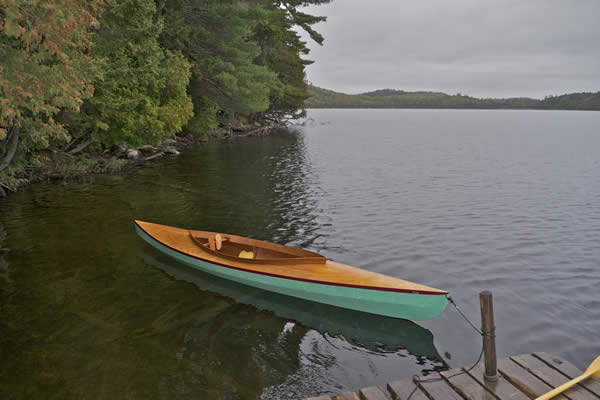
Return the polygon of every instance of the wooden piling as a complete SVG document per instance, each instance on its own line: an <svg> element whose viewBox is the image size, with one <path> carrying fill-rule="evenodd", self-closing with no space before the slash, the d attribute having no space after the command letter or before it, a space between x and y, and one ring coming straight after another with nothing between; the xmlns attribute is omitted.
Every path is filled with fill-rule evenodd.
<svg viewBox="0 0 600 400"><path fill-rule="evenodd" d="M494 382L498 380L496 352L495 337L495 330L493 310L493 304L492 293L489 291L484 291L480 293L481 323L481 329L483 333L483 342L484 358L485 372L484 379L490 382Z"/></svg>

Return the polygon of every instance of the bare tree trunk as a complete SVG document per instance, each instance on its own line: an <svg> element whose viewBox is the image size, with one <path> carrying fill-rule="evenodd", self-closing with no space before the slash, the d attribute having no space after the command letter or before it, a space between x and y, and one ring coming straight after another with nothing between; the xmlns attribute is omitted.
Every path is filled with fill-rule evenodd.
<svg viewBox="0 0 600 400"><path fill-rule="evenodd" d="M82 135L84 136L72 138L63 148L64 153L65 152L68 152L70 149L72 147L84 138L87 135Z"/></svg>
<svg viewBox="0 0 600 400"><path fill-rule="evenodd" d="M229 134L231 134L233 130L233 127L235 119L235 111L232 109L230 109L228 115L229 113L229 123L228 130Z"/></svg>
<svg viewBox="0 0 600 400"><path fill-rule="evenodd" d="M75 148L69 151L69 154L75 154L81 151L93 143L93 139L91 138L85 142L81 144Z"/></svg>
<svg viewBox="0 0 600 400"><path fill-rule="evenodd" d="M8 147L2 160L0 160L0 171L4 170L9 165L13 158L16 153L18 147L19 135L19 128L14 126L10 130L9 135L7 139L7 145Z"/></svg>

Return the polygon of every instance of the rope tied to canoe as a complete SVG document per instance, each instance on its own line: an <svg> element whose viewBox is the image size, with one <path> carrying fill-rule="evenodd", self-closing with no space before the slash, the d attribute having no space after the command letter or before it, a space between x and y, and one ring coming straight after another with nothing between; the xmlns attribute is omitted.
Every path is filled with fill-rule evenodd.
<svg viewBox="0 0 600 400"><path fill-rule="evenodd" d="M467 369L462 370L462 371L444 378L442 376L433 378L423 379L417 375L413 375L412 379L415 385L414 389L410 393L406 400L409 400L420 387L424 392L425 390L422 384L432 382L441 381L445 379L448 380L456 376L464 374L469 372L477 366L480 362L483 356L484 352L484 347L483 344L477 361ZM491 332L486 332L476 327L462 311L450 295L446 295L449 302L454 306L456 310L463 318L480 336L485 337L485 336L493 338L495 337L494 328Z"/></svg>

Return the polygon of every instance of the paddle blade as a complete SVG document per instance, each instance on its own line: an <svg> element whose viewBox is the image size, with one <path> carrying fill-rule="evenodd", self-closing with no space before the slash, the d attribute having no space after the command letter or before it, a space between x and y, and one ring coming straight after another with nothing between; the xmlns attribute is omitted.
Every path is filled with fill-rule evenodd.
<svg viewBox="0 0 600 400"><path fill-rule="evenodd" d="M596 379L600 378L600 356L599 356L589 365L585 372L587 375L587 373L591 373L591 377L596 378Z"/></svg>

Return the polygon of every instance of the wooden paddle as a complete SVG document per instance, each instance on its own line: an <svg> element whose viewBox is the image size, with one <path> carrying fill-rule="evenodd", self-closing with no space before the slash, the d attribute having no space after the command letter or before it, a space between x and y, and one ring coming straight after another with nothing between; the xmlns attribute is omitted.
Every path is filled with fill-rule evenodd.
<svg viewBox="0 0 600 400"><path fill-rule="evenodd" d="M591 377L596 379L600 378L600 357L597 357L588 367L584 373L578 377L571 380L567 382L547 393L537 398L536 400L547 400L559 394L573 386L579 382L587 378Z"/></svg>

